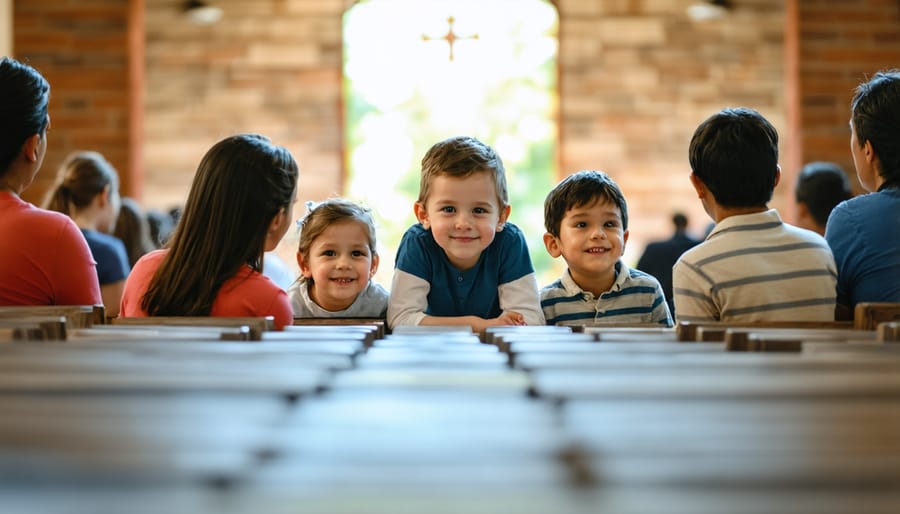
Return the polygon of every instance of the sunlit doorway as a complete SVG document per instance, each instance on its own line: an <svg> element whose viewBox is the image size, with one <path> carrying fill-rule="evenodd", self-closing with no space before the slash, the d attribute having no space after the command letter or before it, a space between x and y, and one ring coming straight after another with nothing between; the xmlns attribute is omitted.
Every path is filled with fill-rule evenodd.
<svg viewBox="0 0 900 514"><path fill-rule="evenodd" d="M543 224L542 201L557 177L557 43L558 17L554 5L543 0L362 0L344 14L344 71L346 196L370 206L375 211L382 262L378 280L389 287L396 247L404 231L414 222L413 207L418 192L421 157L433 143L454 135L471 135L495 147L506 165L512 211L511 218L526 234L541 284L553 280L552 262L542 245Z"/></svg>

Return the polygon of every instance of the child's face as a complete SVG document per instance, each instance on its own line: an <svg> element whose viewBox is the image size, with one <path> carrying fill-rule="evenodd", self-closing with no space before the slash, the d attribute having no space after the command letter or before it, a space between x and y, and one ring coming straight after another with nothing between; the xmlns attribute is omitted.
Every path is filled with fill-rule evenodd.
<svg viewBox="0 0 900 514"><path fill-rule="evenodd" d="M297 256L301 272L306 279L312 279L309 289L310 297L321 307L330 311L339 311L348 308L367 285L378 266L378 256L373 254L369 247L368 230L358 221L343 221L329 226L313 242L309 250L309 256L306 260L299 252Z"/></svg>
<svg viewBox="0 0 900 514"><path fill-rule="evenodd" d="M415 212L419 221L426 230L430 228L437 243L444 251L451 263L462 272L475 266L483 250L488 247L495 237L496 232L500 231L508 218L510 207L500 207L494 180L490 172L476 172L464 178L445 176L437 176L432 179L431 190L425 204L417 202L415 206Z"/></svg>
<svg viewBox="0 0 900 514"><path fill-rule="evenodd" d="M614 265L623 254L629 231L623 229L621 210L613 203L600 200L588 205L580 206L567 211L561 223L559 238L547 233L543 237L549 254L555 258L562 255L568 266L573 279L584 289L592 289L589 284L603 283L608 288L612 283L615 274Z"/></svg>

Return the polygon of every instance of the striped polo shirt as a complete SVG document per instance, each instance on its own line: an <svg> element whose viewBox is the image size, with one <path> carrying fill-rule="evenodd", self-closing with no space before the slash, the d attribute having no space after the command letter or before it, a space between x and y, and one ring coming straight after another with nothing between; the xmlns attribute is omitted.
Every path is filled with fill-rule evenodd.
<svg viewBox="0 0 900 514"><path fill-rule="evenodd" d="M703 321L707 320L751 322L762 321L834 321L837 276L835 262L826 241L819 234L784 223L774 208L764 212L731 216L718 223L704 242L683 254L673 267L673 278L675 309L678 321Z"/></svg>
<svg viewBox="0 0 900 514"><path fill-rule="evenodd" d="M638 270L628 268L620 259L616 264L616 279L610 290L596 297L590 292L583 290L572 278L568 269L563 273L562 277L541 290L541 305L547 325L570 325L590 323L614 323L637 324L645 323L666 326L673 326L661 285L653 276Z"/></svg>

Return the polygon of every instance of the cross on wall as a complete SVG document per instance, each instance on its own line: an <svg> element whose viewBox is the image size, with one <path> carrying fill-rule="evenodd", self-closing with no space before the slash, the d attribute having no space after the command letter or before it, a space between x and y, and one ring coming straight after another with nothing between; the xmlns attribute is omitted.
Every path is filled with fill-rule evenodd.
<svg viewBox="0 0 900 514"><path fill-rule="evenodd" d="M453 27L456 19L452 16L448 16L447 21L449 26L448 31L445 35L436 37L429 36L425 34L421 36L423 41L446 41L449 46L449 60L454 62L454 46L457 40L470 39L475 40L479 39L479 34L474 34L465 36L461 36L455 33Z"/></svg>

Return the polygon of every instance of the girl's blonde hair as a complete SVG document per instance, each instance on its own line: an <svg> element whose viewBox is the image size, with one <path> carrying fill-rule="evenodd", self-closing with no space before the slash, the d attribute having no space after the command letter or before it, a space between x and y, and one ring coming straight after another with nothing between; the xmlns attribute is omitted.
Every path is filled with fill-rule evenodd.
<svg viewBox="0 0 900 514"><path fill-rule="evenodd" d="M332 224L347 221L354 221L362 224L367 231L369 249L374 257L377 253L376 248L376 234L374 221L371 214L371 210L356 203L342 198L332 198L318 204L307 202L308 212L298 223L300 230L298 253L308 262L310 249L314 241Z"/></svg>

